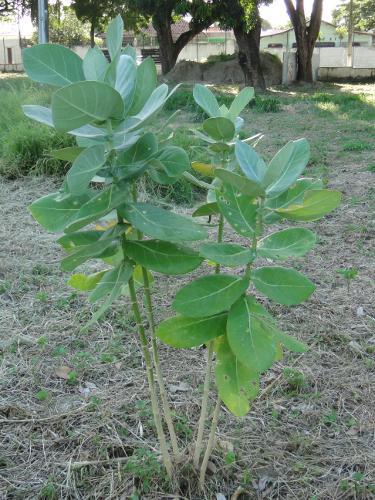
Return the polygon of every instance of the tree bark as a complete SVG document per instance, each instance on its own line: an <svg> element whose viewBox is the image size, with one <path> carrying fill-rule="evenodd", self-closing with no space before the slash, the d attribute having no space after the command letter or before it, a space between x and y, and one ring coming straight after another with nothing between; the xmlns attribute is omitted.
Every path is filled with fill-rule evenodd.
<svg viewBox="0 0 375 500"><path fill-rule="evenodd" d="M162 69L162 73L165 74L172 70L176 63L178 57L183 48L197 35L212 24L212 19L209 18L204 22L194 24L190 29L179 36L176 41L173 40L172 31L172 10L163 10L153 16L152 22L157 35Z"/></svg>
<svg viewBox="0 0 375 500"><path fill-rule="evenodd" d="M266 87L260 59L260 44L261 24L260 17L252 29L247 32L242 22L235 26L234 27L234 32L239 51L239 63L244 74L245 81L245 85L265 89Z"/></svg>
<svg viewBox="0 0 375 500"><path fill-rule="evenodd" d="M95 25L94 21L91 21L90 32L90 45L92 49L95 45Z"/></svg>
<svg viewBox="0 0 375 500"><path fill-rule="evenodd" d="M295 32L297 48L297 81L312 83L313 81L312 60L313 52L320 28L322 15L322 8L323 0L314 0L309 25L307 26L304 8L304 4L303 0L296 0L296 7L291 0L285 0L286 7Z"/></svg>

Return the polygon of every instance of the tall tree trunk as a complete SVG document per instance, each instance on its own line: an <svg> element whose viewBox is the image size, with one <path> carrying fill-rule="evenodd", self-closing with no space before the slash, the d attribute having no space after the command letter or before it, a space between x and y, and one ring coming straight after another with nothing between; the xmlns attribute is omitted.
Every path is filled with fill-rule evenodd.
<svg viewBox="0 0 375 500"><path fill-rule="evenodd" d="M159 45L159 49L162 71L163 74L167 74L174 66L176 62L178 55L175 54L174 45L171 28L171 19L168 19L168 16L160 15L162 16L154 16L153 21L153 25L156 32Z"/></svg>
<svg viewBox="0 0 375 500"><path fill-rule="evenodd" d="M95 45L95 23L92 19L90 29L90 46L93 48Z"/></svg>
<svg viewBox="0 0 375 500"><path fill-rule="evenodd" d="M157 14L153 16L152 22L157 35L162 69L162 73L165 74L172 70L176 63L178 57L183 48L198 34L211 25L213 21L210 17L201 22L192 25L189 30L184 32L174 41L172 34L172 10L162 10Z"/></svg>
<svg viewBox="0 0 375 500"><path fill-rule="evenodd" d="M243 71L245 80L245 85L265 89L266 87L260 59L260 44L261 22L259 18L254 27L254 28L246 32L244 24L242 22L234 27L234 32L239 50L239 63Z"/></svg>
<svg viewBox="0 0 375 500"><path fill-rule="evenodd" d="M295 32L297 48L297 81L312 83L313 82L312 59L315 43L318 37L321 23L322 13L322 6L323 0L314 0L309 25L307 26L304 8L304 0L296 0L296 7L291 0L285 0L286 7Z"/></svg>

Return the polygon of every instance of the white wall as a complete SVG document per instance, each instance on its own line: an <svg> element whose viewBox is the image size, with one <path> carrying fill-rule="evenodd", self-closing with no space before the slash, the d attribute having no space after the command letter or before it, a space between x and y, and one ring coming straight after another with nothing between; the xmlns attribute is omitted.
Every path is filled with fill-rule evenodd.
<svg viewBox="0 0 375 500"><path fill-rule="evenodd" d="M335 47L333 48L324 48L318 49L320 57L320 67L347 67L347 48L341 47ZM353 47L353 68L375 68L375 47Z"/></svg>
<svg viewBox="0 0 375 500"><path fill-rule="evenodd" d="M18 71L22 70L22 60L21 51L18 38L14 38L0 37L0 70L5 71ZM9 48L11 52L12 64L10 64L8 50Z"/></svg>
<svg viewBox="0 0 375 500"><path fill-rule="evenodd" d="M183 60L190 60L200 62L204 62L211 55L218 55L222 53L228 54L232 54L236 51L235 44L235 40L228 38L226 43L202 43L190 42L181 52L178 58L178 61Z"/></svg>

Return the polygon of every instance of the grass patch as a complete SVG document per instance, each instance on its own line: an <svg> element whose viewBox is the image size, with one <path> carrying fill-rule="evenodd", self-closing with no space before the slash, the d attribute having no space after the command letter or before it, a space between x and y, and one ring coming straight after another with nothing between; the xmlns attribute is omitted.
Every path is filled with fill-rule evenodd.
<svg viewBox="0 0 375 500"><path fill-rule="evenodd" d="M367 142L355 139L347 142L343 145L342 150L345 151L353 151L360 152L374 149L373 145Z"/></svg>
<svg viewBox="0 0 375 500"><path fill-rule="evenodd" d="M0 99L2 103L0 110L0 154L1 158L0 165L0 174L8 178L15 178L30 174L62 175L67 172L68 165L64 162L53 159L48 154L52 149L70 146L74 143L74 138L42 125L33 122L24 115L22 109L22 104L32 104L49 105L52 91L51 87L38 85L25 78L18 77L0 80Z"/></svg>
<svg viewBox="0 0 375 500"><path fill-rule="evenodd" d="M164 110L169 112L173 112L179 109L193 114L192 121L200 121L209 118L195 102L191 90L181 89L173 94L166 103ZM254 111L261 113L273 113L281 111L281 101L274 97L262 96L256 95L254 99L249 104L249 108ZM228 94L222 93L220 94L216 94L217 99L220 106L225 105L229 108L234 98L234 94Z"/></svg>
<svg viewBox="0 0 375 500"><path fill-rule="evenodd" d="M324 112L335 114L347 115L351 117L366 120L371 120L375 119L375 105L368 95L362 93L354 94L356 93L333 92L332 93L326 92L317 92L306 98L317 105L317 109Z"/></svg>

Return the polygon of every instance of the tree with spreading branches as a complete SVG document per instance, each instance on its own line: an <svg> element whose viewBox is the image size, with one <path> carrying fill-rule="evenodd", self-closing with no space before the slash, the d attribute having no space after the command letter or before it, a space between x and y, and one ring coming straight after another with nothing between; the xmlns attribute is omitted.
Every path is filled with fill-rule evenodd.
<svg viewBox="0 0 375 500"><path fill-rule="evenodd" d="M213 2L207 2L203 0L128 0L124 3L129 12L133 12L146 19L150 20L156 32L159 45L162 73L166 75L175 65L178 57L183 48L197 35L210 26L214 20L212 13ZM190 18L188 29L183 32L176 38L173 37L173 25L179 20L188 14Z"/></svg>

